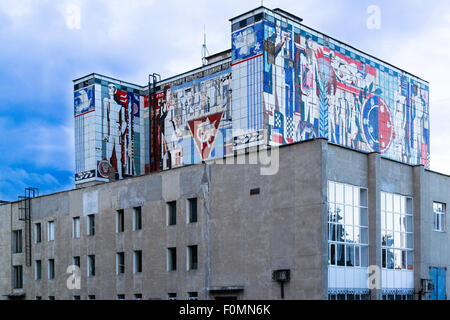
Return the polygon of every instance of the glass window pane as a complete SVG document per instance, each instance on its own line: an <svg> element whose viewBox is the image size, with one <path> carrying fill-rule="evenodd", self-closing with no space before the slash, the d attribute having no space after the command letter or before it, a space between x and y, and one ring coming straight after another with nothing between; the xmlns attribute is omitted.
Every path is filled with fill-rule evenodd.
<svg viewBox="0 0 450 320"><path fill-rule="evenodd" d="M395 264L395 268L396 270L400 270L402 267L402 251L400 250L395 250L394 253Z"/></svg>
<svg viewBox="0 0 450 320"><path fill-rule="evenodd" d="M362 226L360 230L361 234L360 233L361 240L361 244L368 244L368 228L363 227Z"/></svg>
<svg viewBox="0 0 450 320"><path fill-rule="evenodd" d="M336 217L335 216L335 205L332 203L330 203L329 206L329 221L331 222L335 222Z"/></svg>
<svg viewBox="0 0 450 320"><path fill-rule="evenodd" d="M381 210L384 211L386 210L386 195L383 191L381 194Z"/></svg>
<svg viewBox="0 0 450 320"><path fill-rule="evenodd" d="M345 266L345 246L343 245L337 245L337 265L340 266Z"/></svg>
<svg viewBox="0 0 450 320"><path fill-rule="evenodd" d="M360 227L354 227L353 232L354 230L354 242L359 244L360 242L361 244L361 240Z"/></svg>
<svg viewBox="0 0 450 320"><path fill-rule="evenodd" d="M394 214L394 231L400 231L401 217L399 214Z"/></svg>
<svg viewBox="0 0 450 320"><path fill-rule="evenodd" d="M355 187L353 189L353 204L354 206L358 206L359 208L360 204L360 199L359 195L360 191L359 188Z"/></svg>
<svg viewBox="0 0 450 320"><path fill-rule="evenodd" d="M360 265L360 248L361 247L357 246L355 248L355 267L359 267Z"/></svg>
<svg viewBox="0 0 450 320"><path fill-rule="evenodd" d="M359 207L354 207L353 210L354 214L353 218L354 220L354 224L355 226L359 226L361 224L360 221L360 211Z"/></svg>
<svg viewBox="0 0 450 320"><path fill-rule="evenodd" d="M386 213L383 211L381 211L381 229L384 230L386 229Z"/></svg>
<svg viewBox="0 0 450 320"><path fill-rule="evenodd" d="M339 223L344 224L344 207L345 206L337 204L339 205L336 205L336 221Z"/></svg>
<svg viewBox="0 0 450 320"><path fill-rule="evenodd" d="M345 185L344 190L345 188L345 204L348 205L353 205L353 187L351 186Z"/></svg>
<svg viewBox="0 0 450 320"><path fill-rule="evenodd" d="M328 195L328 201L331 202L335 202L335 183L333 182L329 182Z"/></svg>
<svg viewBox="0 0 450 320"><path fill-rule="evenodd" d="M344 226L340 224L339 223L336 227L336 241L341 242L345 242L345 235Z"/></svg>
<svg viewBox="0 0 450 320"><path fill-rule="evenodd" d="M394 195L394 211L395 213L399 213L401 212L400 209L400 199L401 199L399 195Z"/></svg>
<svg viewBox="0 0 450 320"><path fill-rule="evenodd" d="M386 194L386 211L389 212L393 212L393 195L391 194Z"/></svg>
<svg viewBox="0 0 450 320"><path fill-rule="evenodd" d="M345 224L348 225L353 225L353 207L351 206L345 206Z"/></svg>
<svg viewBox="0 0 450 320"><path fill-rule="evenodd" d="M402 252L402 269L407 269L407 253L404 249Z"/></svg>
<svg viewBox="0 0 450 320"><path fill-rule="evenodd" d="M354 228L351 226L345 226L345 239L347 243L354 243Z"/></svg>
<svg viewBox="0 0 450 320"><path fill-rule="evenodd" d="M409 249L413 249L413 238L412 234L407 234L407 248Z"/></svg>
<svg viewBox="0 0 450 320"><path fill-rule="evenodd" d="M366 227L368 227L368 208L361 208L359 209L360 215L360 225Z"/></svg>
<svg viewBox="0 0 450 320"><path fill-rule="evenodd" d="M393 225L393 214L388 212L386 214L386 229L392 231L394 230Z"/></svg>
<svg viewBox="0 0 450 320"><path fill-rule="evenodd" d="M368 246L362 246L361 249L361 267L368 267L369 262L368 251Z"/></svg>
<svg viewBox="0 0 450 320"><path fill-rule="evenodd" d="M347 246L346 247L346 266L351 267L355 266L354 265L354 246L349 245Z"/></svg>
<svg viewBox="0 0 450 320"><path fill-rule="evenodd" d="M386 264L388 269L394 269L394 250L390 249L387 250L386 260Z"/></svg>
<svg viewBox="0 0 450 320"><path fill-rule="evenodd" d="M413 230L412 231L413 227L413 223L412 216L408 216L406 217L407 225L406 231L408 232L412 232Z"/></svg>
<svg viewBox="0 0 450 320"><path fill-rule="evenodd" d="M386 249L382 249L382 268L386 268L387 266L387 262L386 257L387 251Z"/></svg>
<svg viewBox="0 0 450 320"><path fill-rule="evenodd" d="M329 256L330 264L332 265L336 265L336 246L335 244L331 244L330 247L330 252Z"/></svg>
<svg viewBox="0 0 450 320"><path fill-rule="evenodd" d="M343 185L341 184L336 183L336 203L344 204L344 194Z"/></svg>

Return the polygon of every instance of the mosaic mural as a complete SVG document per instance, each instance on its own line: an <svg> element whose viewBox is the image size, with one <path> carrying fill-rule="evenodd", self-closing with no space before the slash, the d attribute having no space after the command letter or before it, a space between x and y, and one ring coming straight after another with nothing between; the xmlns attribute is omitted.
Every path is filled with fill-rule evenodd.
<svg viewBox="0 0 450 320"><path fill-rule="evenodd" d="M220 70L207 75L197 74L192 81L188 79L176 84L166 84L165 90L154 95L151 115L152 129L152 159L162 159L162 165L153 165L152 171L160 169L164 170L181 166L197 163L211 159L220 158L233 153L233 139L231 131L231 69Z"/></svg>
<svg viewBox="0 0 450 320"><path fill-rule="evenodd" d="M145 164L144 149L144 124L143 115L144 97L136 93L131 89L125 88L117 84L103 81L94 85L74 92L75 120L76 159L76 182L80 183L89 180L108 180L111 174L117 179L143 174Z"/></svg>
<svg viewBox="0 0 450 320"><path fill-rule="evenodd" d="M270 145L282 145L319 137L327 138L330 142L365 152L379 152L385 157L407 163L429 165L430 143L429 118L429 88L425 83L385 64L378 62L339 44L322 35L303 27L299 28L266 15L266 20L233 33L233 128L250 132L266 129Z"/></svg>

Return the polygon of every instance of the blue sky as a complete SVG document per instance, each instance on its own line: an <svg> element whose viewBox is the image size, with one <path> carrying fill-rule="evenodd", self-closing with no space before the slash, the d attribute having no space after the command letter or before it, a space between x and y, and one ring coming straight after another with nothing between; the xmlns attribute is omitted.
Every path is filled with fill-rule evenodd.
<svg viewBox="0 0 450 320"><path fill-rule="evenodd" d="M73 88L72 80L94 72L142 85L146 83L149 73L157 72L165 78L199 66L201 62L201 48L204 24L207 32L209 53L230 49L230 25L228 19L260 5L261 1L151 0L93 0L89 1L73 0L22 0L0 2L0 103L0 200L16 200L26 186L38 187L45 194L74 188ZM450 101L450 77L446 76L450 68L450 3L446 1L394 0L303 0L265 1L264 5L270 8L281 8L303 18L305 24L406 70L430 82L431 122L431 169L450 175L450 153L447 140L450 135L450 109L445 102ZM381 10L381 29L375 30L366 28L367 8L376 4ZM80 16L79 24L70 19L74 8L79 8Z"/></svg>

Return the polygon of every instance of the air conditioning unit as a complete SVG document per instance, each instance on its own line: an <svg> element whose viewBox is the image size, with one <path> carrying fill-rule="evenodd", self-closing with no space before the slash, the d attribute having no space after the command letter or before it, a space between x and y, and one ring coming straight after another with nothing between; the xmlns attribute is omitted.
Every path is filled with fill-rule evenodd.
<svg viewBox="0 0 450 320"><path fill-rule="evenodd" d="M434 289L434 285L432 281L427 279L422 279L422 291L425 293L429 293L433 291Z"/></svg>

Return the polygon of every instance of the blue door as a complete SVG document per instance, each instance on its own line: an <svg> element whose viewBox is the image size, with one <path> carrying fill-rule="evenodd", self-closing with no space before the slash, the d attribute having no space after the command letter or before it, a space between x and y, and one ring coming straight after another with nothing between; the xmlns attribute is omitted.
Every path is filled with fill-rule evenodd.
<svg viewBox="0 0 450 320"><path fill-rule="evenodd" d="M430 296L430 300L446 300L446 269L440 268L431 268L430 271L430 278L432 281L434 285L434 287L433 291Z"/></svg>

